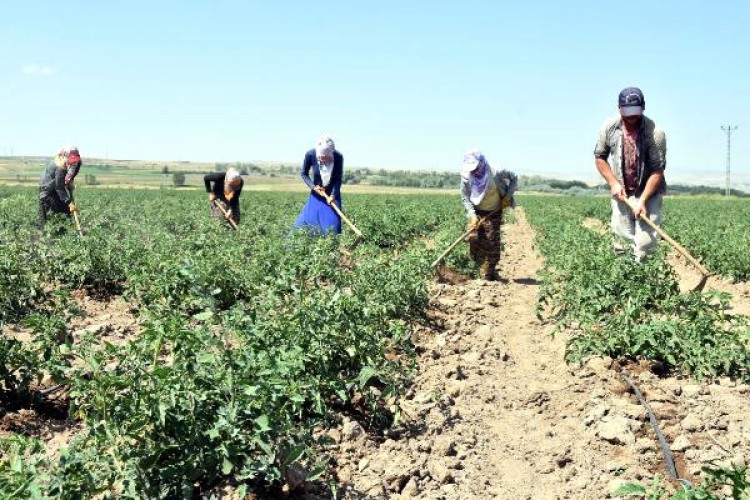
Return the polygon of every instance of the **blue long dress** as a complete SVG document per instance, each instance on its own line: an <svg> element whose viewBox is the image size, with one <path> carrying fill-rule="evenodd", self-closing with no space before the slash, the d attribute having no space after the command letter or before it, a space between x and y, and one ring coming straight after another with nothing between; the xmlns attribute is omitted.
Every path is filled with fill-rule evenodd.
<svg viewBox="0 0 750 500"><path fill-rule="evenodd" d="M301 229L313 235L323 235L330 232L341 234L341 219L338 215L328 204L324 198L312 190L316 185L323 186L315 150L313 149L306 153L301 170L301 178L311 190L310 194L293 226L294 230ZM343 175L343 157L338 151L334 151L334 166L329 184L325 187L325 191L329 196L333 196L335 202L338 207L342 208L341 193L341 187ZM312 178L310 175L312 170Z"/></svg>

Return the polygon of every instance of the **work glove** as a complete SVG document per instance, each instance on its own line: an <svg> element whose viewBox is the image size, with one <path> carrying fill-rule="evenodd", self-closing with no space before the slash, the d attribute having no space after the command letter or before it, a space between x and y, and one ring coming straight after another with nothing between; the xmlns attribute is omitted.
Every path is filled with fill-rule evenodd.
<svg viewBox="0 0 750 500"><path fill-rule="evenodd" d="M74 213L77 211L77 207L76 207L75 203L71 202L69 205L69 207L70 213Z"/></svg>
<svg viewBox="0 0 750 500"><path fill-rule="evenodd" d="M216 200L216 195L214 193L210 193L208 197L210 203Z"/></svg>

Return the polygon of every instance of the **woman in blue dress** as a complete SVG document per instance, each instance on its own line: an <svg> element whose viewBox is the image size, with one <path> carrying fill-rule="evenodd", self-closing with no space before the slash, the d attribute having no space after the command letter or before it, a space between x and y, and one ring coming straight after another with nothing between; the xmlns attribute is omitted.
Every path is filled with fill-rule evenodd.
<svg viewBox="0 0 750 500"><path fill-rule="evenodd" d="M335 203L341 210L341 187L343 175L343 157L335 148L334 142L328 135L322 135L318 141L315 148L308 151L305 156L301 170L301 178L311 190L310 194L297 219L294 224L294 229L301 228L314 235L323 235L331 232L335 234L341 234L341 219L330 204Z"/></svg>

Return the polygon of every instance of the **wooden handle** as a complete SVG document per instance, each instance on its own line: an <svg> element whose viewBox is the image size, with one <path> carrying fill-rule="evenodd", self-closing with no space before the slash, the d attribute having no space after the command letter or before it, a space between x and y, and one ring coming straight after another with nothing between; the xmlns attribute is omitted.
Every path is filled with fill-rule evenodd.
<svg viewBox="0 0 750 500"><path fill-rule="evenodd" d="M72 213L78 234L82 237L83 235L82 229L76 206L76 210L72 211ZM75 203L73 199L72 195L68 187L66 185L65 188L66 192L71 203Z"/></svg>
<svg viewBox="0 0 750 500"><path fill-rule="evenodd" d="M83 236L82 228L81 225L79 217L76 209L73 213L75 223L77 231L79 235L79 236Z"/></svg>
<svg viewBox="0 0 750 500"><path fill-rule="evenodd" d="M345 215L339 208L336 204L332 197L328 197L327 200L328 203L332 208L341 218L352 230L358 237L362 238L364 236L361 232Z"/></svg>
<svg viewBox="0 0 750 500"><path fill-rule="evenodd" d="M689 261L704 275L708 275L711 273L681 245L667 234L667 233L650 219L647 215L642 212L640 215L640 219L642 220L659 234L664 239L668 242L681 254ZM633 210L635 209L635 205L630 199L620 197L620 200L624 202Z"/></svg>
<svg viewBox="0 0 750 500"><path fill-rule="evenodd" d="M231 217L230 212L224 210L224 209L221 205L218 200L214 199L213 202L214 204L221 212L234 230L238 230L238 227L234 220Z"/></svg>
<svg viewBox="0 0 750 500"><path fill-rule="evenodd" d="M502 210L502 208L493 211L481 218L479 220L476 226L468 229L447 248L430 266L434 268L440 262L461 242L468 236L475 231L478 226L486 219L492 215L496 214Z"/></svg>

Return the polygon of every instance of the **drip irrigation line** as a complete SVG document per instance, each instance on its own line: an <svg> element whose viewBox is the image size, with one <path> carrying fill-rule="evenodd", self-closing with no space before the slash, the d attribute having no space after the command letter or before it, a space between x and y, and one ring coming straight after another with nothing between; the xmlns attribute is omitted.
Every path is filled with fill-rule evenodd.
<svg viewBox="0 0 750 500"><path fill-rule="evenodd" d="M45 396L56 392L65 387L68 384L64 384L60 383L62 384L57 384L51 387L38 391L40 395Z"/></svg>
<svg viewBox="0 0 750 500"><path fill-rule="evenodd" d="M660 428L658 421L649 405L641 392L630 377L623 373L619 374L630 386L633 390L637 398L645 408L647 412L651 426L656 434L660 447L666 463L667 471L673 481L684 482L679 477L675 464L673 455L666 439Z"/></svg>

